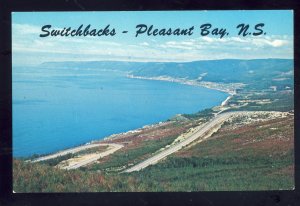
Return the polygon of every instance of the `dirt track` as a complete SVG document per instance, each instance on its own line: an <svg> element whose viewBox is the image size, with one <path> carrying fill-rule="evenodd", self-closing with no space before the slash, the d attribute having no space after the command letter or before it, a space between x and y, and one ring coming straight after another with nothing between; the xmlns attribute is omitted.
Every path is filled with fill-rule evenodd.
<svg viewBox="0 0 300 206"><path fill-rule="evenodd" d="M90 144L81 146L66 150L53 154L45 156L35 159L29 162L38 162L47 160L55 158L69 154L73 154L81 151L84 150L96 147L103 146L107 146L111 147L107 151L97 154L97 156L98 158L106 156L113 153L119 149L120 149L124 146L123 145L110 143L111 144L99 143L97 144ZM92 161L84 161L88 163L85 163L87 164L93 162L96 157L96 156L94 157ZM82 164L80 165L82 166L86 164ZM78 168L77 166L76 168ZM67 167L66 169L68 169Z"/></svg>
<svg viewBox="0 0 300 206"><path fill-rule="evenodd" d="M104 151L104 152L89 154L83 155L78 157L72 158L66 161L63 162L67 163L67 165L63 166L58 165L59 168L64 169L70 170L71 169L76 169L80 167L84 166L98 160L98 159L109 155L115 152L123 147L123 145L119 144L109 143L111 144L100 144L102 145L109 146L108 150Z"/></svg>

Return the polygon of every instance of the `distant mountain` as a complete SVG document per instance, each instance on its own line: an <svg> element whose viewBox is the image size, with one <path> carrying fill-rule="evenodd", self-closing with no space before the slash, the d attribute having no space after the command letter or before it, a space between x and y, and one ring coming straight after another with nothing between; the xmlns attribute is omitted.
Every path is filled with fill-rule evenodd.
<svg viewBox="0 0 300 206"><path fill-rule="evenodd" d="M166 76L176 78L184 78L193 80L226 83L234 83L238 82L247 83L251 83L259 81L266 81L276 79L280 81L290 80L293 76L293 60L289 59L260 59L248 60L226 59L224 60L211 60L187 62L134 62L112 61L86 61L52 62L46 62L40 65L43 67L52 68L96 68L108 70L117 70L126 71L132 75L146 77L153 77Z"/></svg>
<svg viewBox="0 0 300 206"><path fill-rule="evenodd" d="M72 69L72 68L83 69L90 68L95 69L99 68L100 69L111 70L115 70L130 71L134 68L136 68L145 63L133 62L113 61L64 61L62 62L45 62L40 65L41 67L48 68L53 68Z"/></svg>
<svg viewBox="0 0 300 206"><path fill-rule="evenodd" d="M189 79L216 82L228 83L243 82L243 83L250 82L258 80L265 80L276 77L281 78L285 76L293 75L293 60L287 59L267 59L245 60L241 60L227 59L225 60L219 60L199 61L183 63L146 63L141 65L139 69L133 71L131 74L137 76L150 77L167 76L175 78L184 78Z"/></svg>

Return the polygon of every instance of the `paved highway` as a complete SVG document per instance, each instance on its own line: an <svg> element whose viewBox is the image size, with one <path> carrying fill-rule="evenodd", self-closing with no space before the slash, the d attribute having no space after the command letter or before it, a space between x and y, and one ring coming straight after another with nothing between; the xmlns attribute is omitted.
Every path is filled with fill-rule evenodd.
<svg viewBox="0 0 300 206"><path fill-rule="evenodd" d="M234 115L238 115L246 113L250 113L248 112L225 112L227 113L222 113L215 116L213 119L206 123L200 126L199 127L198 129L194 131L191 135L181 142L159 153L140 163L130 168L123 171L129 173L129 172L138 171L145 168L150 165L154 164L171 154L179 150L188 145L197 139L202 137L204 139L210 136L211 135L206 135L211 132L213 128L215 128L219 126L223 123L229 118Z"/></svg>

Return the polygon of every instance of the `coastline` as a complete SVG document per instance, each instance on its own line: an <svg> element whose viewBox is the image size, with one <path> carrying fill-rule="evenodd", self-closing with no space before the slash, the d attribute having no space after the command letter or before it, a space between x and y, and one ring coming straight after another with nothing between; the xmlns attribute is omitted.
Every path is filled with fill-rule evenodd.
<svg viewBox="0 0 300 206"><path fill-rule="evenodd" d="M151 77L136 76L134 75L128 74L127 76L128 78L137 79L149 80L162 81L174 82L187 85L204 87L206 88L215 90L227 93L232 96L236 94L236 90L241 88L246 84L240 83L226 83L228 84L222 83L217 83L213 82L203 81L190 80L182 78L175 78L167 76Z"/></svg>
<svg viewBox="0 0 300 206"><path fill-rule="evenodd" d="M227 93L230 95L219 105L214 106L217 107L221 107L226 106L230 99L236 94L236 90L237 88L241 88L242 84L227 84L229 85L210 82L198 82L195 80L178 79L169 77L155 77L151 78L138 76L131 75L127 75L128 78L159 81L164 81L173 82L186 85L197 86L215 90ZM108 136L104 137L100 139L95 139L85 143L57 151L49 154L42 155L40 156L52 155L58 153L63 152L67 150L73 149L80 146L85 146L93 144L97 144L100 142L104 142L112 140L117 137L124 135L137 133L143 130L144 129L157 127L167 123L167 121L161 121L156 123L142 126L142 127L135 129L119 133L112 134Z"/></svg>
<svg viewBox="0 0 300 206"><path fill-rule="evenodd" d="M159 81L165 81L178 83L186 85L197 86L215 90L227 93L230 95L219 105L215 106L216 107L220 107L226 106L229 101L236 93L236 89L240 88L245 84L238 83L234 84L234 83L230 84L229 83L227 87L221 84L210 82L198 82L194 80L179 79L168 77L148 77L136 76L127 74L127 76L126 77L134 79L150 80ZM124 132L120 133L113 134L103 138L104 139L98 140L93 140L85 144L91 144L95 143L99 141L106 141L111 140L122 135L131 134L139 132L146 128L153 128L160 125L165 124L166 124L166 121L162 121L160 122L148 125L145 125L142 127ZM231 86L230 88L228 87Z"/></svg>
<svg viewBox="0 0 300 206"><path fill-rule="evenodd" d="M148 80L161 81L165 81L178 83L187 85L204 87L206 88L228 93L229 95L221 104L216 106L217 107L222 107L227 105L229 101L236 93L236 89L238 89L244 86L244 84L238 83L235 84L233 83L225 86L221 84L210 82L198 82L194 80L179 79L168 77L146 77L130 75L128 73L127 78L138 79ZM146 128L152 128L166 123L166 121L161 121L163 122L160 122L148 125L144 125L143 127L132 130L131 130L124 132L110 135L100 140L94 140L86 144L91 144L95 142L104 140L105 141L110 140L116 137L123 135L136 133Z"/></svg>

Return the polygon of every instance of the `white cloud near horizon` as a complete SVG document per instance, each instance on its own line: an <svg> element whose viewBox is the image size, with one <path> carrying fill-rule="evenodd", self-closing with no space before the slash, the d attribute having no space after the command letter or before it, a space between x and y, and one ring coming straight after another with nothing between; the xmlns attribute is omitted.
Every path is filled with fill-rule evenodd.
<svg viewBox="0 0 300 206"><path fill-rule="evenodd" d="M293 36L281 35L277 35L254 37L237 37L237 36L218 38L207 36L181 40L176 41L172 40L158 41L149 37L149 41L143 41L135 43L123 41L104 40L97 37L53 37L39 38L40 27L24 24L12 24L12 38L13 64L37 64L46 61L62 61L105 60L140 61L186 61L233 58L238 59L277 58L293 58Z"/></svg>

